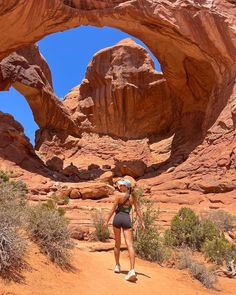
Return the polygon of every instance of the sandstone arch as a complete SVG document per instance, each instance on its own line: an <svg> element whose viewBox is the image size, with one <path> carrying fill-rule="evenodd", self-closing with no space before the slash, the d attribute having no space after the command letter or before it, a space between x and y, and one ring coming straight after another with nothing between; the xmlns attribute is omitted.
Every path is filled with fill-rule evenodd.
<svg viewBox="0 0 236 295"><path fill-rule="evenodd" d="M201 155L197 162L204 163L207 153L212 151L212 143L219 147L214 156L214 164L219 160L222 148L225 148L227 161L231 164L225 168L232 166L231 156L234 152L236 106L235 102L236 52L236 34L235 30L236 14L234 3L227 0L220 1L194 0L173 1L163 0L129 0L100 0L96 1L76 0L67 1L57 0L47 1L3 0L0 9L1 19L0 33L1 37L0 60L14 51L38 40L44 36L54 32L61 31L82 25L108 26L120 29L142 40L150 49L158 59L161 64L164 76L171 90L177 98L177 111L179 115L175 125L176 139L174 143L174 147L180 147L184 144L195 146L194 141L203 142L195 153ZM71 119L64 115L65 109L57 107L58 116L67 117L67 125L73 130L74 122L68 123ZM194 153L186 165L196 166ZM50 127L60 128L53 119L46 125ZM218 168L214 165L211 169L215 172ZM221 136L224 135L220 143Z"/></svg>
<svg viewBox="0 0 236 295"><path fill-rule="evenodd" d="M70 132L78 135L80 133L73 120L71 120L69 112L58 99L54 93L50 69L44 59L41 55L36 45L30 45L21 49L20 49L3 59L0 63L0 90L7 90L12 86L23 95L24 95L33 113L35 121L39 126L41 128L53 128L70 130Z"/></svg>
<svg viewBox="0 0 236 295"><path fill-rule="evenodd" d="M127 1L123 0L111 1L106 0L95 1L77 0L67 1L57 0L49 1L43 0L39 2L35 0L27 1L21 0L17 1L13 0L9 1L4 0L1 6L1 25L0 29L1 41L0 58L4 57L15 49L36 41L46 35L55 32L82 25L108 26L120 29L142 40L150 49L161 63L163 72L169 86L179 98L179 109L182 119L180 126L184 127L182 131L185 131L185 121L189 126L188 137L191 133L191 126L193 130L202 126L207 130L217 117L223 106L220 97L226 86L233 81L235 74L235 66L236 52L234 27L231 25L235 19L234 6L227 1L187 1L155 1L145 0Z"/></svg>

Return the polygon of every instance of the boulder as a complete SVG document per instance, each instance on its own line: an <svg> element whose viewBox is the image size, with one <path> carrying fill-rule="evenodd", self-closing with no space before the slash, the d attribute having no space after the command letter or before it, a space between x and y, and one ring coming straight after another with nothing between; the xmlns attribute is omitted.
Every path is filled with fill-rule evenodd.
<svg viewBox="0 0 236 295"><path fill-rule="evenodd" d="M115 163L114 174L117 176L123 176L128 175L136 179L137 178L143 176L147 167L147 165L141 160L121 160L115 159Z"/></svg>
<svg viewBox="0 0 236 295"><path fill-rule="evenodd" d="M77 189L72 189L70 192L70 196L69 194L70 199L78 199L82 197L80 191Z"/></svg>

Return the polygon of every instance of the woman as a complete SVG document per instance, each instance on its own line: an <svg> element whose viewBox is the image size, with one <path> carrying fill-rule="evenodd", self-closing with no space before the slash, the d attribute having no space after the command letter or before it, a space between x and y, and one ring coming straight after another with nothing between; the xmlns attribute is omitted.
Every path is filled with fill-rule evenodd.
<svg viewBox="0 0 236 295"><path fill-rule="evenodd" d="M104 226L108 226L109 221L113 214L116 212L115 216L113 220L113 228L115 239L115 244L114 253L116 264L114 272L119 273L120 271L120 265L119 261L120 255L121 233L121 229L123 229L124 238L128 249L130 261L130 270L124 279L131 281L136 280L136 276L134 268L135 264L135 254L133 245L132 234L132 226L130 216L129 214L131 210L133 205L137 215L139 218L143 229L146 229L140 212L138 207L136 198L131 192L131 183L128 179L123 179L117 182L120 193L115 196L115 201L109 214L105 222Z"/></svg>

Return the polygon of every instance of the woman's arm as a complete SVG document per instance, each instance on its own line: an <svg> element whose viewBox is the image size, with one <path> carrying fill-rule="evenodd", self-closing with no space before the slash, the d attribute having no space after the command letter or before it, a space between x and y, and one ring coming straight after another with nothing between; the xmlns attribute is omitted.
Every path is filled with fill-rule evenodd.
<svg viewBox="0 0 236 295"><path fill-rule="evenodd" d="M141 225L144 231L145 227L145 225L143 220L142 215L140 211L139 205L138 205L136 196L134 195L132 195L133 203L135 211L141 223Z"/></svg>
<svg viewBox="0 0 236 295"><path fill-rule="evenodd" d="M104 223L104 226L108 226L108 224L110 220L110 219L116 210L118 205L118 198L116 195L114 203Z"/></svg>

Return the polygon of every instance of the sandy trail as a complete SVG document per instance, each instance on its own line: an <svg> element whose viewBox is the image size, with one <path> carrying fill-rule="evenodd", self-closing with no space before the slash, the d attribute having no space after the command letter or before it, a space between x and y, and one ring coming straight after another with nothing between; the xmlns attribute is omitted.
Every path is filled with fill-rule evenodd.
<svg viewBox="0 0 236 295"><path fill-rule="evenodd" d="M138 274L138 279L136 283L125 282L124 277L129 267L129 260L126 252L121 252L121 261L123 272L119 274L113 274L114 260L112 252L89 252L76 249L73 260L73 264L77 269L73 272L65 272L51 263L39 252L37 248L32 248L27 258L27 262L34 268L32 270L24 272L25 282L20 284L12 283L6 284L0 281L0 295L76 295L80 294L87 295L92 295L96 294L101 295L124 295L128 294L143 295L155 294L166 295L178 295L231 294L235 294L236 280L232 280L224 278L220 278L220 284L223 292L212 291L205 288L197 281L192 279L187 271L181 271L174 269L163 268L156 264L136 259L136 270Z"/></svg>

